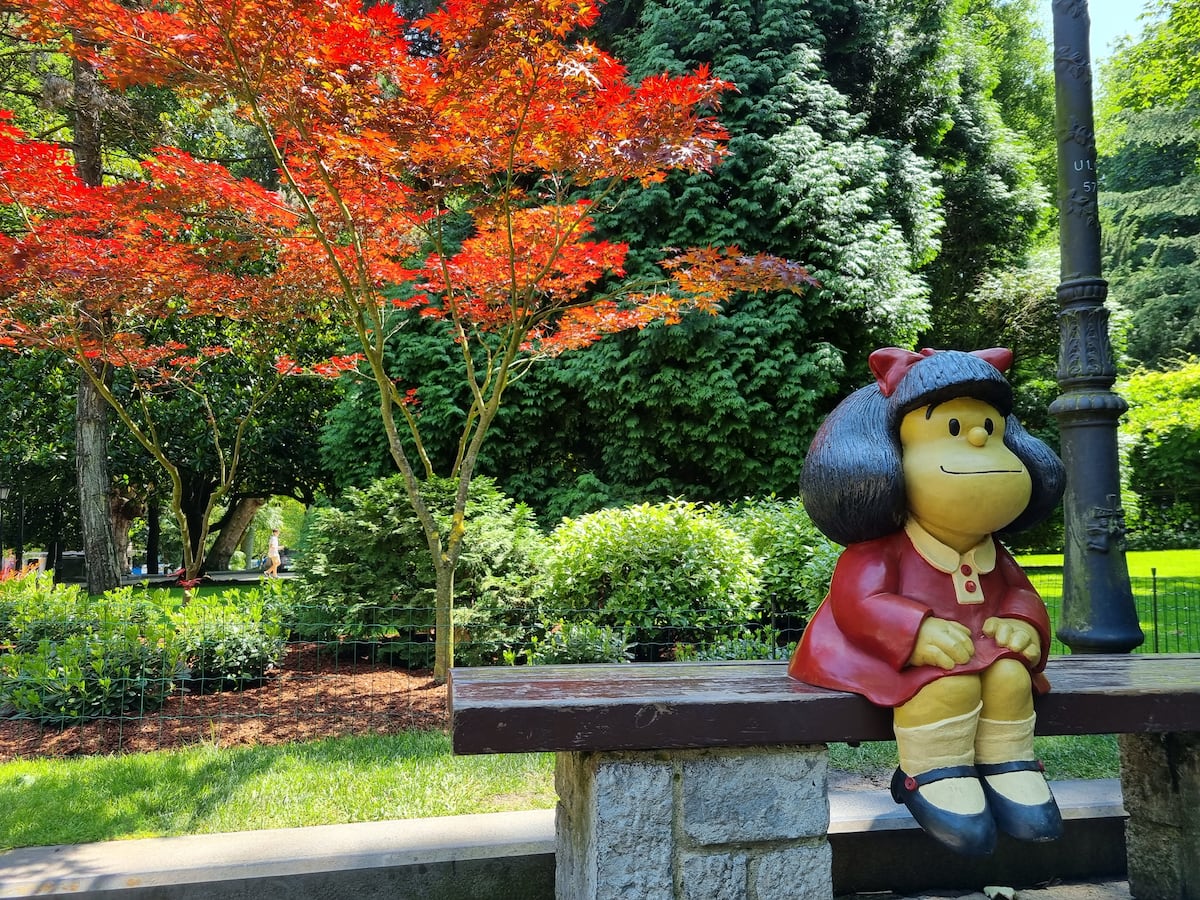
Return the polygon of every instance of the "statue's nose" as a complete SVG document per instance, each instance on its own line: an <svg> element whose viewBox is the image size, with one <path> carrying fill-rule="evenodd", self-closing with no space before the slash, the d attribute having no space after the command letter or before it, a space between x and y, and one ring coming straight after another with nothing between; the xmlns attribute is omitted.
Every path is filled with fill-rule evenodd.
<svg viewBox="0 0 1200 900"><path fill-rule="evenodd" d="M982 447L986 445L989 435L986 429L982 426L975 426L968 431L967 438L972 445L978 447Z"/></svg>

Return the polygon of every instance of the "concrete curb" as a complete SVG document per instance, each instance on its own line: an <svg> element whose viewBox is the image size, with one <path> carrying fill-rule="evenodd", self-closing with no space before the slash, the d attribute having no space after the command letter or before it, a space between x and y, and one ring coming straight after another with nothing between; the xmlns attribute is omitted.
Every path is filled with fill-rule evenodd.
<svg viewBox="0 0 1200 900"><path fill-rule="evenodd" d="M310 875L342 884L332 896L374 897L376 892L361 889L362 881L378 880L381 873L410 870L414 876L425 877L430 871L469 862L548 857L552 868L554 848L552 809L506 813L378 822L19 849L0 855L0 898L113 896L194 897L237 897L254 882L260 885L247 896L265 897L266 883L283 879L292 883L285 895L295 900L316 895L304 886ZM393 894L389 896L425 896L425 893ZM475 896L464 892L447 896Z"/></svg>
<svg viewBox="0 0 1200 900"><path fill-rule="evenodd" d="M554 893L554 810L503 813L19 849L0 854L0 899L59 897L135 900L330 900L334 898L429 900L552 900ZM884 791L836 792L831 795L830 841L833 848L835 892L842 894L873 890L971 887L994 883L1034 884L1052 879L1114 878L1124 875L1123 811L1118 780L1055 783L1053 787L1067 824L1067 836L1053 845L1004 844L986 861L964 860L938 848Z"/></svg>

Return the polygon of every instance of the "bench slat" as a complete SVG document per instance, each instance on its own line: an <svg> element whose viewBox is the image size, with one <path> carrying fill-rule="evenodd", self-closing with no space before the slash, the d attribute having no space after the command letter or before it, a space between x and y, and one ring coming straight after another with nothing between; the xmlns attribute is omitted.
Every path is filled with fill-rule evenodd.
<svg viewBox="0 0 1200 900"><path fill-rule="evenodd" d="M684 749L883 740L892 738L891 710L878 708L856 695L817 688L789 679L783 662L727 662L570 666L470 668L452 670L450 697L454 752L461 754L509 752ZM1200 732L1200 654L1162 654L1158 655L1087 655L1052 658L1046 668L1053 690L1037 702L1038 734L1091 734L1145 732Z"/></svg>

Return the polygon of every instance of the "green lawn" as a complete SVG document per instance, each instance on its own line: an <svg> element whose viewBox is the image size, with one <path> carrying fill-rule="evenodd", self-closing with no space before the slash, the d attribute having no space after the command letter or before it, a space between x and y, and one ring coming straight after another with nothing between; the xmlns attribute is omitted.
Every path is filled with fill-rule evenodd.
<svg viewBox="0 0 1200 900"><path fill-rule="evenodd" d="M224 749L208 745L179 751L63 759L20 760L0 765L0 849L147 837L209 833L553 807L553 754L454 757L447 736L440 732L417 732L400 735L342 738L303 744ZM1053 779L1114 777L1117 770L1116 742L1111 736L1038 739L1038 751ZM840 770L888 776L896 765L894 743L880 742L857 746L831 745L831 764Z"/></svg>
<svg viewBox="0 0 1200 900"><path fill-rule="evenodd" d="M448 736L440 732L416 732L399 735L344 738L299 744L223 749L208 745L180 751L59 759L18 760L0 765L0 849L157 836L210 833L551 807L555 802L552 754L508 755L458 757L451 755Z"/></svg>
<svg viewBox="0 0 1200 900"><path fill-rule="evenodd" d="M1131 578L1149 578L1156 569L1158 578L1189 578L1193 580L1200 580L1200 549L1127 552L1126 557ZM1017 560L1023 567L1036 568L1055 568L1061 570L1063 559L1062 555L1030 554L1017 556Z"/></svg>
<svg viewBox="0 0 1200 900"><path fill-rule="evenodd" d="M1131 552L1127 554L1131 585L1145 642L1134 652L1200 652L1200 550L1177 550L1173 551ZM1046 603L1053 623L1057 626L1062 602L1062 555L1025 555L1017 558ZM1053 654L1067 654L1070 650L1055 638L1049 651Z"/></svg>

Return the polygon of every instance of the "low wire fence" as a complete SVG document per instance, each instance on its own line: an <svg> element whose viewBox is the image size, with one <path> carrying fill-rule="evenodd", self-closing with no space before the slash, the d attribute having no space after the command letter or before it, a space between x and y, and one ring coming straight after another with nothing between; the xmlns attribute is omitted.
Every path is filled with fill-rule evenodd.
<svg viewBox="0 0 1200 900"><path fill-rule="evenodd" d="M1135 577L1130 579L1133 597L1139 623L1145 637L1143 643L1132 652L1139 653L1200 653L1200 578L1159 577L1156 571L1149 577ZM1025 570L1046 604L1055 630L1061 621L1063 586L1063 576L1060 568L1041 570L1035 568ZM1050 651L1051 655L1065 655L1072 651L1054 636Z"/></svg>
<svg viewBox="0 0 1200 900"><path fill-rule="evenodd" d="M302 583L276 580L191 592L126 588L98 600L43 578L31 578L18 590L0 590L0 759L158 750L200 744L227 746L302 741L445 727L447 689L432 678L431 610L406 606L408 627L392 628L393 605L357 608L358 629L348 634L344 622L327 619L328 607L307 604ZM574 610L571 622L547 618L545 610L534 605L473 617L469 608L457 636L461 658L470 664L525 665L554 662L691 660L787 658L804 625L804 615L763 603L754 622L720 621L712 609L700 609L692 620L666 619L656 628L629 631L600 623L602 610ZM1200 578L1153 578L1131 580L1139 621L1147 638L1137 653L1200 653ZM1063 598L1060 570L1028 569L1057 627ZM1055 638L1050 653L1070 652Z"/></svg>

